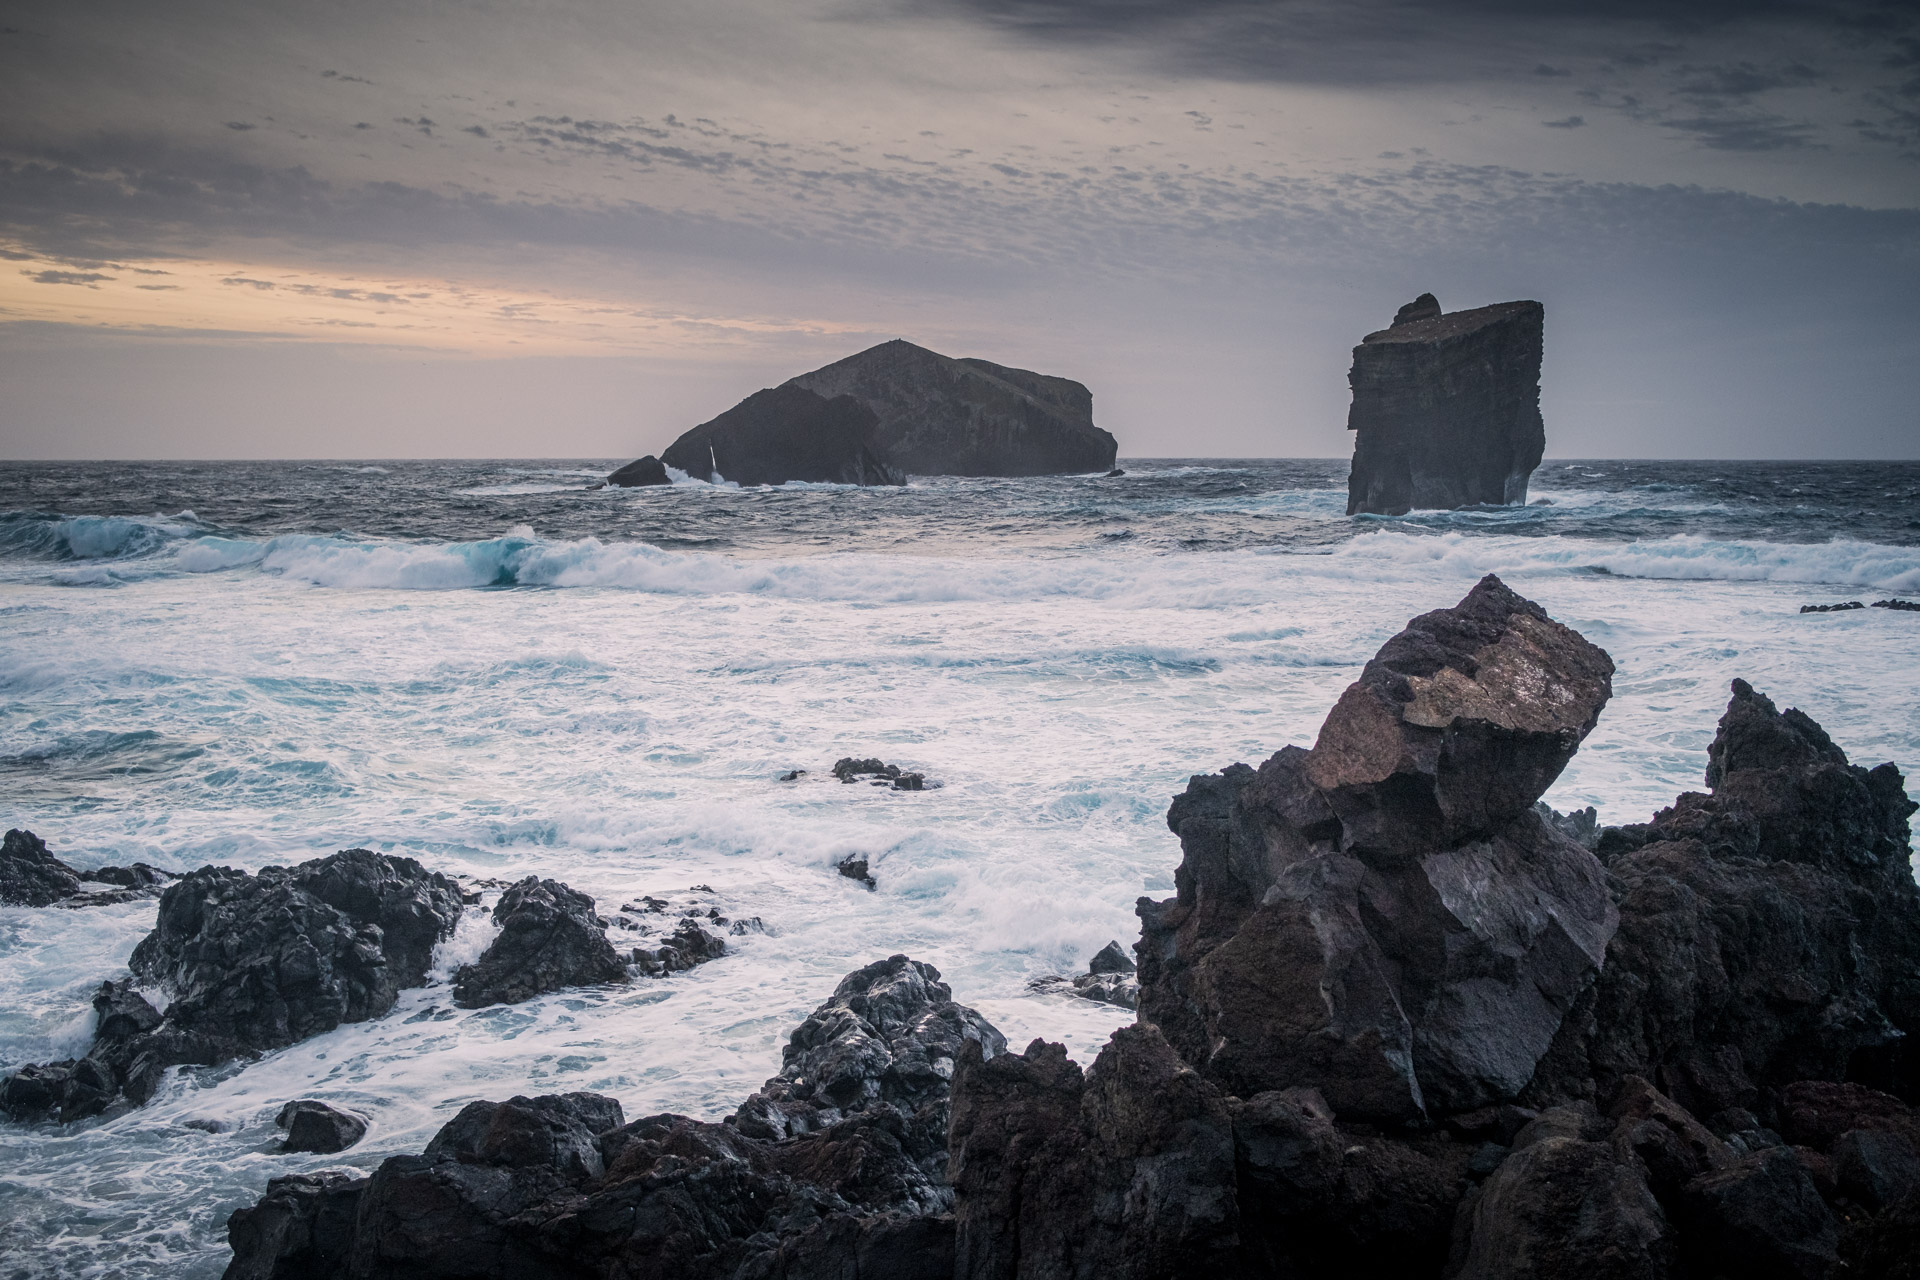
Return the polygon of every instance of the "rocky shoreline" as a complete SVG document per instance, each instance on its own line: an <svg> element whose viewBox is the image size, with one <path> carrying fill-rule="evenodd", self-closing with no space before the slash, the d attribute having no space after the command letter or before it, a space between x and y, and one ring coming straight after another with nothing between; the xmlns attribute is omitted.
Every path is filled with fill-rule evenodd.
<svg viewBox="0 0 1920 1280"><path fill-rule="evenodd" d="M419 1155L391 1155L368 1177L329 1172L280 1178L230 1222L230 1280L305 1277L921 1277L960 1280L1090 1277L1586 1277L1907 1276L1920 1263L1920 894L1910 868L1910 801L1897 768L1855 766L1811 717L1737 681L1707 757L1704 784L1643 823L1607 828L1538 803L1605 710L1614 669L1606 653L1490 576L1454 608L1422 615L1384 646L1330 712L1314 745L1193 779L1167 815L1182 848L1174 898L1137 904L1143 930L1130 958L1114 945L1061 991L1138 1007L1086 1069L1042 1039L1016 1053L926 965L899 954L851 973L789 1037L780 1071L718 1123L667 1114L628 1121L616 1100L579 1093L469 1104ZM363 1016L407 978L460 907L460 888L404 860L352 851L257 877L200 871L169 886L135 972L171 975L177 991L164 1013L109 983L93 1059L118 1072L125 1048L203 1032L196 1009L235 1009L229 987L194 978L190 904L279 901L320 934L345 985L298 1025ZM584 894L530 879L500 899L501 935L467 983L478 992L608 980L614 951ZM306 996L285 959L274 972L287 1010Z"/></svg>

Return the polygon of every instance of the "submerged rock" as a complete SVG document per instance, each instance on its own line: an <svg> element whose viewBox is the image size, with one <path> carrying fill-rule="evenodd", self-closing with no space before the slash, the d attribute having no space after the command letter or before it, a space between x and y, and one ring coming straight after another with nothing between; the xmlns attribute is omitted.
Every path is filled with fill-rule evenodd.
<svg viewBox="0 0 1920 1280"><path fill-rule="evenodd" d="M128 964L138 980L172 995L163 1017L127 984L105 984L94 1002L101 1019L92 1049L81 1061L24 1069L0 1091L0 1102L16 1119L47 1113L50 1088L63 1121L99 1113L121 1095L138 1104L148 1101L170 1065L212 1065L296 1043L342 1024L380 1016L391 1009L401 988L424 983L434 943L452 932L462 906L456 884L409 859L352 849L290 868L268 867L257 875L211 866L176 880L161 896L155 928L135 949Z"/></svg>
<svg viewBox="0 0 1920 1280"><path fill-rule="evenodd" d="M1242 765L1192 782L1167 815L1185 850L1171 901L1141 900L1140 1008L1189 1062L1239 1097L1294 1086L1318 1087L1339 1114L1398 1123L1512 1100L1529 1081L1571 1006L1593 981L1617 918L1595 857L1540 819L1532 807L1592 728L1610 693L1608 656L1489 575L1455 608L1422 615L1386 644L1330 712L1312 752L1286 747L1255 772Z"/></svg>
<svg viewBox="0 0 1920 1280"><path fill-rule="evenodd" d="M1034 990L1049 991L1064 989L1066 993L1085 999L1129 1009L1136 1009L1138 1001L1138 983L1135 963L1115 939L1109 942L1091 959L1087 972L1070 978L1055 976L1035 980L1030 985Z"/></svg>
<svg viewBox="0 0 1920 1280"><path fill-rule="evenodd" d="M1536 301L1516 301L1443 315L1431 293L1400 309L1390 328L1367 335L1356 349L1349 379L1354 394L1347 427L1356 433L1347 512L1398 515L1415 508L1448 509L1479 504L1525 504L1529 478L1543 456L1545 439L1539 404L1544 308Z"/></svg>
<svg viewBox="0 0 1920 1280"><path fill-rule="evenodd" d="M929 788L922 773L905 771L899 767L876 758L862 758L844 757L835 763L831 772L842 784L853 784L864 778L872 780L875 784L888 783L895 790L921 791Z"/></svg>
<svg viewBox="0 0 1920 1280"><path fill-rule="evenodd" d="M847 395L820 395L792 383L756 393L725 413L680 435L661 455L662 462L701 480L713 480L717 476L742 485L778 485L792 480L863 485L897 485L904 482L903 474L880 458L870 445L878 422L870 408Z"/></svg>
<svg viewBox="0 0 1920 1280"><path fill-rule="evenodd" d="M594 899L559 882L529 876L506 889L492 914L502 931L474 963L461 966L453 978L453 1003L466 1008L517 1003L567 987L624 982L627 974L594 911Z"/></svg>
<svg viewBox="0 0 1920 1280"><path fill-rule="evenodd" d="M608 476L606 484L617 487L641 487L671 484L670 479L661 460L653 455L646 455L617 469Z"/></svg>
<svg viewBox="0 0 1920 1280"><path fill-rule="evenodd" d="M583 1093L470 1103L418 1155L389 1157L369 1178L332 1175L275 1179L257 1205L231 1216L229 1280L399 1277L513 1280L610 1274L649 1280L731 1280L735 1277L871 1276L899 1280L950 1280L954 1276L952 1193L946 1180L949 1076L962 1049L999 1053L1005 1042L978 1014L955 1004L933 968L898 955L853 973L792 1036L782 1072L722 1125L662 1114L628 1122L614 1099Z"/></svg>
<svg viewBox="0 0 1920 1280"><path fill-rule="evenodd" d="M884 465L909 475L1014 476L1107 472L1113 468L1118 447L1113 436L1093 424L1091 392L1078 382L974 359L951 358L897 339L793 379L788 385L831 397L852 397L876 416L868 444Z"/></svg>
<svg viewBox="0 0 1920 1280"><path fill-rule="evenodd" d="M275 1124L287 1133L281 1149L290 1153L336 1153L357 1144L366 1133L368 1126L366 1120L316 1100L297 1100L286 1104L278 1114Z"/></svg>

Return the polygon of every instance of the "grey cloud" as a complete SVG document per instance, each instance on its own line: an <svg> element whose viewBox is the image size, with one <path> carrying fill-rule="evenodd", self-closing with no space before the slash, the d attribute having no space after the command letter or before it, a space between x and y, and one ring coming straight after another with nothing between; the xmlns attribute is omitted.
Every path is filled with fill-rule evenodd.
<svg viewBox="0 0 1920 1280"><path fill-rule="evenodd" d="M1585 119L1579 115L1571 115L1562 119L1542 122L1546 127L1560 129L1571 129L1584 127L1586 123Z"/></svg>
<svg viewBox="0 0 1920 1280"><path fill-rule="evenodd" d="M1771 68L1761 68L1747 61L1733 65L1679 68L1680 73L1690 77L1676 88L1680 94L1698 98L1744 98L1779 88L1808 85L1822 78L1814 69L1798 63Z"/></svg>
<svg viewBox="0 0 1920 1280"><path fill-rule="evenodd" d="M249 131L254 129L258 126L249 122L233 121L229 121L224 123L227 129L239 132Z"/></svg>
<svg viewBox="0 0 1920 1280"><path fill-rule="evenodd" d="M109 281L115 278L101 273L93 272L82 272L50 269L36 272L22 272L37 283L87 286L99 281Z"/></svg>
<svg viewBox="0 0 1920 1280"><path fill-rule="evenodd" d="M1695 137L1703 146L1717 150L1747 152L1762 152L1821 147L1816 130L1810 125L1793 122L1778 116L1740 116L1716 115L1685 118L1667 118L1660 121L1662 127Z"/></svg>

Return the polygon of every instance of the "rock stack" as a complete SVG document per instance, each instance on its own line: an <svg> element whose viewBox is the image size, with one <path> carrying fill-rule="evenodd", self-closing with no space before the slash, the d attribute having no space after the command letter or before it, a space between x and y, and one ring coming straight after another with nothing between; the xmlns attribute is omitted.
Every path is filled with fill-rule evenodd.
<svg viewBox="0 0 1920 1280"><path fill-rule="evenodd" d="M1347 427L1356 433L1347 512L1398 515L1415 508L1450 509L1479 504L1524 504L1529 478L1543 457L1545 438L1539 403L1544 311L1537 301L1516 301L1444 315L1430 293L1401 308L1390 328L1370 334L1356 347L1349 380L1354 394Z"/></svg>

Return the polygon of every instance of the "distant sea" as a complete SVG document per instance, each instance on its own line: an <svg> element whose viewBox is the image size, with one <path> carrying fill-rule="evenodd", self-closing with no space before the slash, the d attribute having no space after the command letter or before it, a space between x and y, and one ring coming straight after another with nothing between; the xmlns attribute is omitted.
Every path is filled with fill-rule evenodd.
<svg viewBox="0 0 1920 1280"><path fill-rule="evenodd" d="M931 962L1017 1045L1044 1034L1085 1060L1125 1013L1028 989L1031 979L1079 970L1102 943L1136 938L1135 898L1170 894L1179 851L1163 814L1188 776L1311 742L1326 710L1374 650L1413 614L1451 604L1491 571L1614 655L1614 700L1548 801L1635 822L1702 781L1706 749L1734 676L1816 717L1856 761L1920 769L1920 614L1877 609L1803 616L1801 604L1920 596L1920 463L1551 461L1533 476L1532 505L1386 518L1345 516L1345 460L1122 460L1122 478L924 479L900 489L705 485L588 491L618 461L0 464L0 826L30 827L71 863L262 867L362 845L478 877L554 876L596 896L605 915L642 894L698 896L768 929L733 940L734 954L685 974L472 1012L452 1009L444 984L404 993L396 1011L239 1067L179 1075L148 1108L68 1127L0 1124L0 1276L217 1277L226 1262L224 1219L278 1175L415 1152L467 1100L586 1088L618 1096L630 1117L664 1110L717 1117L777 1069L785 1032L855 966L900 951ZM121 975L153 905L72 910L0 908L0 1070L85 1050L97 983ZM373 1117L368 1139L342 1156L277 1155L273 1114L292 1097L322 1097ZM844 755L881 756L942 784L921 794L837 784L828 771ZM489 925L476 911L439 957L439 974L485 946ZM833 870L850 853L869 859L874 892Z"/></svg>

